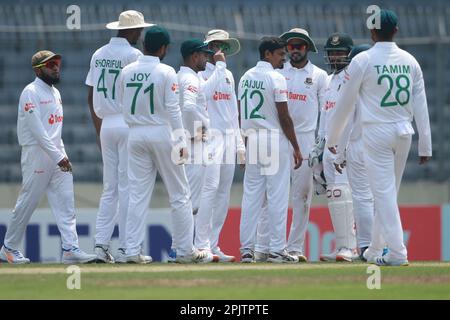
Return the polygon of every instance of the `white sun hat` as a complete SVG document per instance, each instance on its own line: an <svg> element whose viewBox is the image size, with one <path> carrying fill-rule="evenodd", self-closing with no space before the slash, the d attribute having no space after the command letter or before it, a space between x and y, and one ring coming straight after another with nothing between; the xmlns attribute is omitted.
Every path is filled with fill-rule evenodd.
<svg viewBox="0 0 450 320"><path fill-rule="evenodd" d="M284 33L279 37L286 41L288 41L295 38L303 40L307 42L308 44L309 51L315 52L316 53L318 52L316 47L313 41L306 30L299 28L294 28Z"/></svg>
<svg viewBox="0 0 450 320"><path fill-rule="evenodd" d="M209 43L213 41L219 41L225 43L229 45L229 49L227 49L224 53L228 56L230 56L236 54L240 51L240 44L238 40L239 39L231 38L229 37L229 33L224 30L220 29L215 29L208 31L208 32L205 38L205 43Z"/></svg>
<svg viewBox="0 0 450 320"><path fill-rule="evenodd" d="M139 28L143 28L148 27L156 25L144 22L144 17L142 13L134 10L128 10L123 12L119 16L119 20L114 22L108 23L106 26L107 29L116 30L132 29Z"/></svg>

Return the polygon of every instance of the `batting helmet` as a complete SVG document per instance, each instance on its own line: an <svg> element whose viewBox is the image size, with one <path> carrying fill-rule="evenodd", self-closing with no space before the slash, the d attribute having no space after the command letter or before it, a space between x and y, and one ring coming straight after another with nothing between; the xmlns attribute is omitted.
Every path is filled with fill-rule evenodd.
<svg viewBox="0 0 450 320"><path fill-rule="evenodd" d="M349 64L350 60L348 56L353 47L353 41L351 37L347 34L338 32L339 33L333 33L327 40L324 48L325 52L325 60L326 64L331 65L333 70L341 69L345 67L345 66ZM344 57L340 55L333 54L331 53L337 51L342 51L347 52L347 55Z"/></svg>

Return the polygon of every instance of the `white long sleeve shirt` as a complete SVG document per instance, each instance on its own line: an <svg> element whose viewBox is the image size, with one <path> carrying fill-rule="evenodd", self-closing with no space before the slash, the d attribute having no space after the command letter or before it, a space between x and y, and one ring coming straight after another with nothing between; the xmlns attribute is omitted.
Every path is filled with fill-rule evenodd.
<svg viewBox="0 0 450 320"><path fill-rule="evenodd" d="M278 72L274 69L270 63L263 61L259 61L256 66L247 71L240 79L238 90L238 97L240 104L241 126L243 130L254 129L271 129L282 131L276 106L276 102L287 102L287 84L285 78Z"/></svg>
<svg viewBox="0 0 450 320"><path fill-rule="evenodd" d="M413 56L400 48L393 42L377 42L372 48L357 55L352 61L348 68L348 80L342 86L340 95L336 103L336 111L329 126L327 147L336 145L344 128L355 107L356 100L359 94L361 101L361 119L363 124L392 123L409 126L409 133L413 132L411 123L414 118L419 134L419 156L432 156L431 134L426 96L422 72L419 64Z"/></svg>
<svg viewBox="0 0 450 320"><path fill-rule="evenodd" d="M61 96L59 92L54 86L50 86L37 77L33 82L27 85L22 92L20 97L18 109L17 131L19 144L23 146L39 145L55 163L59 162L66 156L61 135L63 120L63 112Z"/></svg>
<svg viewBox="0 0 450 320"><path fill-rule="evenodd" d="M343 70L336 74L329 74L325 82L324 103L321 108L318 136L322 138L328 139L329 135L328 128L330 121L331 115L335 112L336 102L341 91L342 85L348 76L345 70Z"/></svg>
<svg viewBox="0 0 450 320"><path fill-rule="evenodd" d="M291 61L284 64L283 69L277 69L286 79L288 91L288 109L294 124L296 134L314 131L317 125L318 114L325 102L325 91L326 87L327 73L313 64L309 61L303 68L297 68L292 66Z"/></svg>
<svg viewBox="0 0 450 320"><path fill-rule="evenodd" d="M93 104L94 110L97 116L102 119L107 115L121 114L122 112L117 102L117 81L121 71L127 65L137 60L142 54L139 50L131 46L129 42L124 38L116 37L112 37L109 43L103 46L96 51L91 58L90 67L85 83L89 86L93 87Z"/></svg>
<svg viewBox="0 0 450 320"><path fill-rule="evenodd" d="M235 91L235 84L233 74L226 68L226 73L224 78L220 80L216 87L205 93L206 97L208 114L210 119L210 128L218 130L224 134L228 131L233 130L236 135L237 141L237 151L245 151L245 146L240 133L238 111L237 101ZM205 83L211 78L215 70L215 65L208 62L204 71L198 73Z"/></svg>
<svg viewBox="0 0 450 320"><path fill-rule="evenodd" d="M173 68L165 64L161 63L159 57L147 56L140 56L138 60L124 67L118 81L117 86L118 100L122 109L125 121L130 127L139 126L167 126L174 130L183 129L179 100L177 75Z"/></svg>
<svg viewBox="0 0 450 320"><path fill-rule="evenodd" d="M207 100L206 95L210 95L217 87L220 81L226 78L226 64L220 61L216 63L216 67L214 71L207 81L204 81L202 77L189 67L181 66L178 75L180 103L182 114L184 128L190 133L191 137L197 136L196 135L198 127L194 127L196 121L199 123L200 127L209 128L210 126L210 121L207 106Z"/></svg>

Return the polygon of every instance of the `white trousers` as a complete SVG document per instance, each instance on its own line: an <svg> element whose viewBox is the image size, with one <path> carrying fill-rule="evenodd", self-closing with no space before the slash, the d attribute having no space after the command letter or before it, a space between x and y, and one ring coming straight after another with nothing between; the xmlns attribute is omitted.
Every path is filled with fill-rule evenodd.
<svg viewBox="0 0 450 320"><path fill-rule="evenodd" d="M109 245L115 225L118 221L119 229L119 248L126 248L126 220L129 198L127 168L128 164L127 159L128 154L127 149L128 133L129 129L122 120L124 126L118 126L113 123L109 126L109 118L103 120L100 136L103 165L103 190L100 201L96 224L95 243L99 245Z"/></svg>
<svg viewBox="0 0 450 320"><path fill-rule="evenodd" d="M328 207L334 230L336 239L336 248L339 249L343 247L351 249L356 249L356 236L354 228L354 218L353 211L352 196L348 181L347 173L347 169L342 169L342 174L337 171L334 166L334 162L336 155L332 154L326 147L323 156L323 161L324 173L327 184L327 197Z"/></svg>
<svg viewBox="0 0 450 320"><path fill-rule="evenodd" d="M48 201L56 220L57 225L61 235L62 249L69 249L73 247L78 247L78 238L76 230L76 223L74 205L73 177L71 173L61 171L61 170L38 145L22 147L21 163L23 180L21 189L5 237L4 244L9 248L17 250L24 236L28 222L44 194L47 194Z"/></svg>
<svg viewBox="0 0 450 320"><path fill-rule="evenodd" d="M286 234L287 214L289 197L291 161L292 153L288 141L284 135L280 132L279 141L279 149L276 155L271 158L277 161L278 169L274 172L269 168L270 175L265 169L259 161L257 164L249 164L251 157L250 153L255 152L249 145L258 145L259 141L256 135L249 136L247 142L246 167L244 178L244 193L242 203L242 209L240 225L240 235L241 249L248 249L255 250L258 222L260 218L265 197L267 194L267 202L268 222L270 230L269 252L282 252L286 247Z"/></svg>
<svg viewBox="0 0 450 320"><path fill-rule="evenodd" d="M198 210L200 205L201 194L205 177L206 167L204 162L203 153L205 152L206 144L200 141L195 141L195 142L191 140L190 147L189 155L191 159L191 163L185 165L185 169L190 189L192 206L194 210Z"/></svg>
<svg viewBox="0 0 450 320"><path fill-rule="evenodd" d="M291 187L293 214L287 245L287 250L290 251L304 252L304 246L309 218L313 187L312 170L307 164L306 159L297 170L291 169ZM269 248L270 233L268 223L267 208L264 204L258 225L257 238L257 243L255 247L255 251L268 253ZM314 132L309 132L305 133L298 133L296 134L300 149L303 155L307 155L311 150L315 142L315 136Z"/></svg>
<svg viewBox="0 0 450 320"><path fill-rule="evenodd" d="M293 213L291 226L287 246L288 251L304 252L304 246L310 211L313 187L313 171L308 165L305 159L301 167L296 170L292 169L291 172L292 186L291 188ZM305 157L309 154L315 142L315 134L313 131L308 133L299 133L296 135L302 154Z"/></svg>
<svg viewBox="0 0 450 320"><path fill-rule="evenodd" d="M365 161L370 185L374 198L375 216L372 233L372 241L369 249L372 254L380 255L385 241L389 249L389 257L396 259L407 259L407 250L403 241L403 232L397 200L397 196L408 155L411 143L411 134L403 134L400 124L394 123L378 124L363 124L363 140L366 151L365 156Z"/></svg>
<svg viewBox="0 0 450 320"><path fill-rule="evenodd" d="M358 248L368 247L371 241L374 216L374 201L372 192L370 188L367 172L364 160L365 151L362 138L355 140L351 140L347 148L346 158L347 162L347 171L349 183L352 190L353 207L356 226L356 238Z"/></svg>
<svg viewBox="0 0 450 320"><path fill-rule="evenodd" d="M153 127L149 126L131 127L128 142L128 172L130 196L126 227L127 241L127 255L131 256L139 254L145 235L145 221L154 187L157 173L159 172L167 190L171 207L173 230L172 236L174 243L174 248L179 255L191 254L193 250L193 225L192 208L188 183L183 165L178 165L172 162L171 155L173 143L171 136L170 128L163 126Z"/></svg>
<svg viewBox="0 0 450 320"><path fill-rule="evenodd" d="M323 166L324 174L326 181L327 185L327 189L332 189L334 186L342 184L348 184L347 170L345 167L342 171L342 174L336 171L333 163L337 156L333 154L325 147L323 154Z"/></svg>
<svg viewBox="0 0 450 320"><path fill-rule="evenodd" d="M205 171L205 176L201 193L199 208L195 223L195 237L194 244L197 249L217 249L220 234L227 215L230 198L230 192L234 176L235 164L226 164L225 159L226 155L224 142L220 140L211 141L210 147L213 153L214 162L206 166ZM227 150L227 152L233 152L235 155L235 150L231 151Z"/></svg>

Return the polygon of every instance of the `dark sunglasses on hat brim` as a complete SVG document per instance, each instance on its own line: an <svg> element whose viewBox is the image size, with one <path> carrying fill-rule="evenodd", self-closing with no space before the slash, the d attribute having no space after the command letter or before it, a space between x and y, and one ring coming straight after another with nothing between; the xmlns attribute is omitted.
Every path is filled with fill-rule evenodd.
<svg viewBox="0 0 450 320"><path fill-rule="evenodd" d="M33 68L40 68L45 66L47 68L51 69L55 66L58 66L58 68L61 64L61 59L57 58L54 58L40 64L33 66Z"/></svg>

